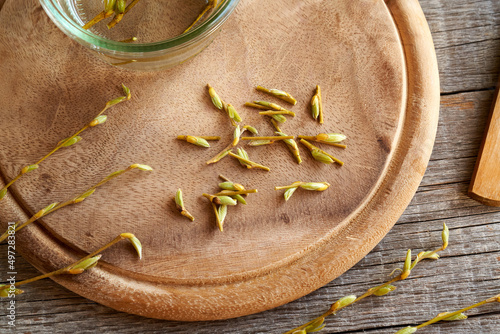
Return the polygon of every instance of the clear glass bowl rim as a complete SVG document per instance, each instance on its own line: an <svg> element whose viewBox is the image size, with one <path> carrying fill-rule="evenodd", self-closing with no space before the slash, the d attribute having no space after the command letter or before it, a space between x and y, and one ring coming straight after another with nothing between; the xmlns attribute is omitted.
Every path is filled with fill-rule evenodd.
<svg viewBox="0 0 500 334"><path fill-rule="evenodd" d="M57 0L39 0L45 11L58 27L70 36L74 37L99 48L115 52L125 53L142 52L167 51L178 47L187 46L215 32L226 21L240 0L229 0L225 1L219 10L200 25L186 33L167 40L151 43L125 43L106 39L92 33L92 32L85 30L68 16L62 9L59 4L53 3Z"/></svg>

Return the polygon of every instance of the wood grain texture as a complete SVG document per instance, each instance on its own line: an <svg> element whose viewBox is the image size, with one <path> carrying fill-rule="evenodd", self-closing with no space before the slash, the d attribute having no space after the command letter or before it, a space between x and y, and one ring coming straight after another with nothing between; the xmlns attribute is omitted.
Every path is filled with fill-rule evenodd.
<svg viewBox="0 0 500 334"><path fill-rule="evenodd" d="M497 74L500 69L500 48L498 41L500 34L500 27L498 23L500 18L500 5L499 1L482 0L472 3L465 1L454 1L452 6L441 1L420 1L425 8L425 13L431 29L436 47L436 52L439 64L441 84L442 93L450 93L475 90L495 87L498 78ZM469 53L473 49L475 53Z"/></svg>
<svg viewBox="0 0 500 334"><path fill-rule="evenodd" d="M87 59L87 55L54 28L33 1L8 2L2 11L1 72L6 74L0 95L10 98L3 115L0 170L7 180L14 176L19 166L35 159L72 128L89 120L89 109L94 110L104 103L101 98L80 101L98 87L111 95L110 77L118 76L136 92L134 103L117 106L102 132L94 128L76 148L50 158L49 167L14 185L7 209L2 208L2 222L27 218L13 215L13 210L37 211L41 200L49 202L71 196L75 189L84 189L110 172L133 162L150 163L156 170L153 176L127 175L79 205L45 219L18 234L18 251L41 271L50 271L100 246L122 231L133 231L146 246L142 263L133 258L130 246L114 247L104 254L103 264L86 275L54 278L57 282L91 299L123 311L151 317L192 321L230 318L262 311L289 302L326 284L352 266L379 242L407 206L425 171L434 140L439 102L439 81L431 37L417 1L362 1L358 3L343 1L334 3L296 1L280 12L278 3L241 2L231 23L214 46L189 63L162 73L124 73ZM295 107L305 111L315 82L330 88L324 107L329 111L324 120L349 137L350 150L337 153L346 163L345 169L315 164L304 154L308 167L282 163L290 158L285 150L279 155L272 146L250 152L251 156L271 167L270 174L236 172L234 161L228 159L208 168L203 162L218 151L197 149L174 139L178 133L200 133L209 126L215 134L228 133L226 118L217 116L203 91L205 82L218 83L221 95L243 103L256 85L264 80L271 87L284 86L303 100ZM210 207L197 195L205 190L200 187L216 183L219 172L261 191L244 209L235 210L222 235L211 222ZM300 205L284 205L281 195L272 190L272 185L289 184L296 180L327 180L335 191L301 194ZM172 209L171 196L182 185L193 216L202 218L190 225ZM306 111L282 128L311 134L321 131ZM282 28L269 35L274 23L253 20L268 11L277 12ZM216 57L220 49L245 50L245 58L233 65L234 56ZM260 128L264 125L256 112L246 111L244 118ZM300 54L293 44L317 42ZM39 65L27 78L23 71L35 61ZM321 18L313 21L303 19L321 12ZM90 72L101 75L82 81ZM55 86L50 78L56 75L60 78ZM213 67L227 70L214 73ZM296 60L309 59L302 65Z"/></svg>
<svg viewBox="0 0 500 334"><path fill-rule="evenodd" d="M500 206L500 95L498 89L493 103L491 115L487 124L483 141L479 153L469 189L469 196L477 200L486 205L496 206Z"/></svg>
<svg viewBox="0 0 500 334"><path fill-rule="evenodd" d="M400 263L408 246L420 250L439 245L439 231L444 220L451 228L451 245L440 261L423 263L413 274L414 279L401 283L393 295L367 300L327 321L326 333L366 333L391 334L402 327L424 321L441 311L457 309L471 302L478 301L497 293L500 280L499 264L500 212L498 208L484 206L466 196L468 186L493 100L492 86L500 74L500 40L496 39L500 20L499 3L495 0L470 1L420 0L436 44L443 93L437 137L430 163L419 190L397 224L376 248L354 267L322 288L298 300L266 312L230 320L192 323L155 320L118 312L85 299L49 280L39 282L31 286L28 294L18 297L18 311L17 330L11 332L25 333L66 332L93 333L97 330L104 333L193 333L280 333L317 316L339 297L351 293L359 294L367 288L385 281L390 271ZM427 327L424 334L473 334L496 333L500 331L500 314L498 306L491 306L468 313L472 316L466 321L440 324ZM19 256L17 264L21 278L34 276L39 272ZM0 245L0 263L5 264L6 248ZM4 309L4 302L0 300L0 308Z"/></svg>

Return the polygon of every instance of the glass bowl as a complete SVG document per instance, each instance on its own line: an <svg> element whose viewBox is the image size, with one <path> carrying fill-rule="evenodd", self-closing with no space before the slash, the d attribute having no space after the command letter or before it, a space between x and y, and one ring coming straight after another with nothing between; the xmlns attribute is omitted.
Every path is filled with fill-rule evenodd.
<svg viewBox="0 0 500 334"><path fill-rule="evenodd" d="M45 11L54 23L68 36L82 45L109 64L127 69L148 71L165 69L173 67L193 57L199 53L212 42L223 24L234 10L240 0L222 0L219 6L206 16L203 21L184 34L183 31L198 15L203 7L207 4L207 0L179 0L170 2L142 0L126 14L121 22L108 32L105 22L100 22L88 30L82 28L85 23L102 10L103 4L102 0L39 0ZM126 38L137 37L137 42L128 43L120 40L121 36ZM94 8L88 8L81 10L94 1ZM170 32L176 35L170 36L164 32Z"/></svg>

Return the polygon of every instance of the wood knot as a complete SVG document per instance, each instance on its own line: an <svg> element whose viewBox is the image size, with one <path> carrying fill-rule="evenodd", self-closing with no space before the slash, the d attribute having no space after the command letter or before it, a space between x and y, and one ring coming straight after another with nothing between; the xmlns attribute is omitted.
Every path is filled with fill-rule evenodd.
<svg viewBox="0 0 500 334"><path fill-rule="evenodd" d="M280 215L280 220L284 222L286 224L290 224L291 222L291 220L289 216L285 213L284 213Z"/></svg>

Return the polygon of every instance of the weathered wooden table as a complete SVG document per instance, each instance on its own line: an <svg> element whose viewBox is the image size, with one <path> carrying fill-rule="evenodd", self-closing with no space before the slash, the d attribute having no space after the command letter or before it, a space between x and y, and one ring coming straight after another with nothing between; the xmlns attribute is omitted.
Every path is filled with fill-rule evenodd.
<svg viewBox="0 0 500 334"><path fill-rule="evenodd" d="M500 208L486 207L468 198L466 194L500 71L500 0L478 0L474 2L466 0L420 0L432 32L439 64L441 81L441 115L435 147L427 172L415 197L397 224L379 245L352 269L326 286L294 302L263 313L224 321L188 323L153 320L118 312L80 297L49 280L39 281L30 286L30 293L17 298L16 329L12 332L31 333L75 332L80 333L141 333L145 332L196 333L280 333L310 320L324 312L334 300L348 294L360 294L370 287L384 282L392 270L401 263L408 248L419 251L439 246L442 223L446 222L450 229L450 245L439 261L423 263L413 271L410 278L398 284L398 290L386 296L369 298L327 320L326 333L392 333L405 326L423 322L440 312L454 310L484 299L500 292ZM423 333L500 333L500 305L496 304L469 311L469 320L426 327ZM24 277L36 276L38 271L21 258L17 258L17 270ZM0 247L0 263L6 263L6 245ZM3 318L0 332L7 331ZM4 314L5 306L3 301L0 314Z"/></svg>

